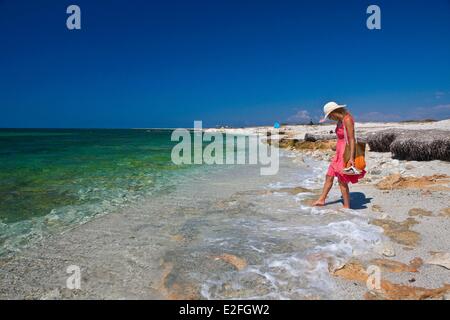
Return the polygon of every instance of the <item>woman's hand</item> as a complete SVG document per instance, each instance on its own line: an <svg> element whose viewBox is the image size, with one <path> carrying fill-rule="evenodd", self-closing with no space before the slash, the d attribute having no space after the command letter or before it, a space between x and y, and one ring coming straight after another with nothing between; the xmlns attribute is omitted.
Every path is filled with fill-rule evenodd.
<svg viewBox="0 0 450 320"><path fill-rule="evenodd" d="M355 161L354 158L350 158L348 162L348 167L353 166L355 165Z"/></svg>

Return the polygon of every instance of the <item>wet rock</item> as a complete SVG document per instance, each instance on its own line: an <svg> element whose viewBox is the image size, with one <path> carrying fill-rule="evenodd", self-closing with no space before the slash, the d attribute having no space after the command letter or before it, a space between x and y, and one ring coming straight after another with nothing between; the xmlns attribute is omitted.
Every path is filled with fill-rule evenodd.
<svg viewBox="0 0 450 320"><path fill-rule="evenodd" d="M410 230L410 227L418 223L417 221L412 218L408 218L408 219L402 222L398 222L393 220L385 219L375 219L370 222L384 229L384 234L389 237L393 241L403 245L412 246L416 246L420 239L420 233Z"/></svg>
<svg viewBox="0 0 450 320"><path fill-rule="evenodd" d="M240 278L236 281L232 281L224 283L220 283L212 284L208 291L212 294L212 297L220 299L241 299L251 297L260 296L258 297L264 296L270 293L273 289L272 284L264 276L254 273L252 273L243 278Z"/></svg>
<svg viewBox="0 0 450 320"><path fill-rule="evenodd" d="M244 269L247 267L247 263L245 259L237 257L237 256L230 254L225 253L221 255L214 257L217 260L222 260L230 264L235 267L239 271Z"/></svg>
<svg viewBox="0 0 450 320"><path fill-rule="evenodd" d="M174 271L173 264L167 262L163 264L163 269L161 281L157 289L163 294L163 296L170 300L196 300L200 299L199 289L196 284L187 282L179 277L178 272Z"/></svg>
<svg viewBox="0 0 450 320"><path fill-rule="evenodd" d="M432 216L432 211L424 210L426 209L417 208L413 208L409 210L408 213L409 216Z"/></svg>
<svg viewBox="0 0 450 320"><path fill-rule="evenodd" d="M430 258L426 260L426 264L437 265L438 265L450 270L450 253L444 252L434 252Z"/></svg>
<svg viewBox="0 0 450 320"><path fill-rule="evenodd" d="M293 187L291 188L287 188L275 189L271 191L274 192L279 192L288 193L292 195L296 195L300 193L306 193L313 192L313 191L307 188L301 187Z"/></svg>

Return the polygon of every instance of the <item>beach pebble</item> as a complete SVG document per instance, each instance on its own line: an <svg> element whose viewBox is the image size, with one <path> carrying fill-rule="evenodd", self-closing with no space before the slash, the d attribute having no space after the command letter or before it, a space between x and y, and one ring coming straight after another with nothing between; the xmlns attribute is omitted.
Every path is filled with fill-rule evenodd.
<svg viewBox="0 0 450 320"><path fill-rule="evenodd" d="M385 244L385 246L383 248L382 254L387 257L394 257L396 254L394 248L389 244Z"/></svg>
<svg viewBox="0 0 450 320"><path fill-rule="evenodd" d="M382 243L376 246L375 246L374 250L377 254L382 255L388 257L393 257L396 255L394 249L390 243Z"/></svg>

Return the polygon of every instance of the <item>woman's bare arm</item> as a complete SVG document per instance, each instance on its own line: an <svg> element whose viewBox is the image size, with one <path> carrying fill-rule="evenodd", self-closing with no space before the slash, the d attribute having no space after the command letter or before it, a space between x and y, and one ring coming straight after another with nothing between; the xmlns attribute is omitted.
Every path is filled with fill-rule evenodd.
<svg viewBox="0 0 450 320"><path fill-rule="evenodd" d="M349 160L351 165L354 165L355 152L356 148L355 143L355 139L354 126L353 122L350 117L348 117L344 119L345 128L347 129L347 136L348 142L350 146L350 160Z"/></svg>

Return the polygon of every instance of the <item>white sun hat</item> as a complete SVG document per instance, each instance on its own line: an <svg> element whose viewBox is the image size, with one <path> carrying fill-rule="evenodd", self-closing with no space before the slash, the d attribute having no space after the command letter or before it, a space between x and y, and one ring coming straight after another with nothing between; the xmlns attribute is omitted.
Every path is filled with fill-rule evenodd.
<svg viewBox="0 0 450 320"><path fill-rule="evenodd" d="M319 122L323 123L322 122L326 121L330 113L337 109L346 107L346 105L340 105L335 102L332 101L325 104L323 108L324 114L324 118L319 121Z"/></svg>

